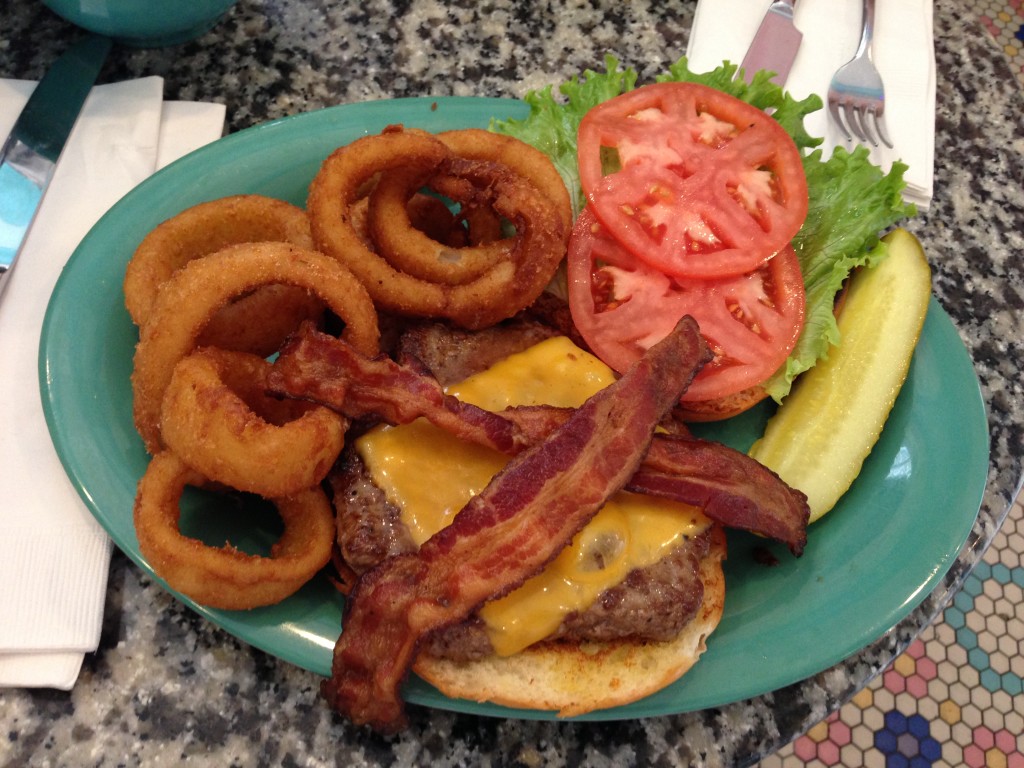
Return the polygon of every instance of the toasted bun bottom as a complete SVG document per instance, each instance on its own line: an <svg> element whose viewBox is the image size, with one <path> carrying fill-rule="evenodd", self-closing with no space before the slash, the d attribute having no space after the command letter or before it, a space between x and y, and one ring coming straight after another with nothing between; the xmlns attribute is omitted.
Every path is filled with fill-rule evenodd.
<svg viewBox="0 0 1024 768"><path fill-rule="evenodd" d="M705 641L720 621L724 607L725 585L722 563L727 552L724 530L716 526L712 531L711 549L700 565L705 594L699 612L675 639L665 642L637 642L623 641L577 645L555 642L537 645L509 657L494 656L477 662L454 662L421 654L414 665L414 671L449 697L494 703L510 707L557 711L558 717L570 717L630 703L662 689L686 673L706 649Z"/></svg>
<svg viewBox="0 0 1024 768"><path fill-rule="evenodd" d="M737 415L749 409L766 398L768 394L759 384L739 392L719 399L690 402L682 402L677 410L685 421L694 422L706 422L723 420Z"/></svg>

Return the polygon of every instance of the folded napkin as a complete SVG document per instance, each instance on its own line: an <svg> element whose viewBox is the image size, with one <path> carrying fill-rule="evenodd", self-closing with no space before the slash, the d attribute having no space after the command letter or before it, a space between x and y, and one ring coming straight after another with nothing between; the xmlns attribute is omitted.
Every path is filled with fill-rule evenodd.
<svg viewBox="0 0 1024 768"><path fill-rule="evenodd" d="M878 0L875 13L873 59L884 81L886 98L885 122L895 149L882 146L873 152L873 159L887 171L895 159L907 164L905 198L927 209L933 193L935 112L935 63L932 18L932 0ZM785 88L800 99L816 92L824 101L833 73L854 55L860 38L862 0L798 0L795 7L795 23L804 37ZM687 55L691 69L698 72L713 69L725 60L740 64L771 0L698 0ZM824 151L827 157L836 145L851 146L828 118L827 108L808 117L806 125L810 134L825 138Z"/></svg>
<svg viewBox="0 0 1024 768"><path fill-rule="evenodd" d="M40 332L50 293L67 259L94 223L122 196L164 164L222 135L225 111L222 105L162 101L163 79L154 77L94 87L74 128L28 238L0 302L0 360L4 360L0 384L0 594L0 686L72 688L85 653L96 649L100 634L111 544L64 473L49 436L42 409L37 368ZM35 83L0 79L0 138L8 134Z"/></svg>

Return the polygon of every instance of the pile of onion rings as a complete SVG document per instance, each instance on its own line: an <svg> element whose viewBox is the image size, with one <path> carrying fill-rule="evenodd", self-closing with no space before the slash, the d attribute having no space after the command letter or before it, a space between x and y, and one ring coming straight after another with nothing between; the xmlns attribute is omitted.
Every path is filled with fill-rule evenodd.
<svg viewBox="0 0 1024 768"><path fill-rule="evenodd" d="M349 271L322 253L281 242L256 242L232 245L183 265L164 282L140 331L132 377L136 428L154 457L137 490L134 519L140 550L156 571L171 587L206 606L237 609L272 604L293 593L329 562L334 542L333 510L319 485L343 448L347 421L325 408L275 402L263 394L263 382L271 364L259 355L199 345L203 333L221 309L237 298L270 287L296 287L324 305L344 322L343 337L370 355L377 354L379 338L376 311L366 291ZM268 557L245 554L230 546L213 547L182 535L177 525L181 495L185 485L229 489L257 494L274 502L284 523L284 532Z"/></svg>
<svg viewBox="0 0 1024 768"><path fill-rule="evenodd" d="M124 284L126 306L139 331L132 377L134 423L152 459L137 489L134 518L140 551L169 586L202 605L240 610L275 603L295 592L330 561L335 537L333 511L321 484L343 449L349 422L338 413L312 404L278 400L264 394L271 357L301 324L341 322L341 336L365 356L379 352L378 313L446 319L471 329L489 326L529 306L549 284L563 258L572 218L568 191L545 155L517 140L480 130L454 131L437 135L394 127L341 148L328 157L310 187L307 210L261 195L238 195L201 203L161 223L141 242L128 264ZM213 547L181 533L181 502L187 485L222 494L254 494L269 500L279 512L285 530L267 556L246 554L230 544Z"/></svg>
<svg viewBox="0 0 1024 768"><path fill-rule="evenodd" d="M299 287L316 295L345 322L344 336L366 354L376 354L379 338L376 312L370 299L360 282L336 261L320 253L283 243L252 243L226 247L210 257L192 261L177 271L161 288L148 321L141 326L140 339L135 352L132 379L135 424L149 451L154 454L161 445L159 418L162 401L176 364L199 345L200 335L216 312L236 298L269 284L281 284Z"/></svg>
<svg viewBox="0 0 1024 768"><path fill-rule="evenodd" d="M310 187L307 206L315 246L349 267L361 280L378 306L396 314L443 318L470 329L484 328L507 318L532 303L549 284L564 256L571 214L568 192L547 157L519 141L515 152L508 146L510 139L483 131L455 131L437 136L393 125L377 135L366 136L336 150L326 159ZM455 246L438 241L413 225L407 212L408 201L425 188L457 204L469 225L467 246ZM474 231L474 220L482 230L497 217L514 233L494 239Z"/></svg>

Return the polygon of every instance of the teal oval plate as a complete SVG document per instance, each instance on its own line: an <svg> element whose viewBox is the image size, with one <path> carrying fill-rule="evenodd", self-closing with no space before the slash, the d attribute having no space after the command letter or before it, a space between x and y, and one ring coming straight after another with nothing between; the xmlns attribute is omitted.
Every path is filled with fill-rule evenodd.
<svg viewBox="0 0 1024 768"><path fill-rule="evenodd" d="M725 614L702 659L685 678L638 703L589 715L583 719L625 719L705 709L756 696L801 680L834 665L884 634L923 600L951 566L977 515L987 476L988 436L985 410L971 360L948 316L933 298L908 379L881 437L852 488L829 515L810 529L806 553L797 560L781 548L743 533L730 532ZM43 327L40 354L41 389L49 429L65 469L94 515L116 543L141 569L153 572L139 551L131 519L135 487L149 460L132 425L130 375L137 332L123 306L122 281L126 264L137 244L152 227L194 203L231 194L261 193L304 205L307 187L323 159L338 146L397 122L430 130L487 126L491 118L523 117L528 109L521 102L495 99L441 98L382 101L342 106L280 120L228 136L172 164L129 193L100 220L76 250L55 287ZM322 675L329 675L333 645L339 632L342 601L324 575L278 606L244 612L209 610L180 599L236 637L286 661ZM551 712L524 711L448 698L414 677L403 690L408 702L487 715L551 719ZM211 500L196 491L182 501L182 526L190 535L221 543L233 525L232 515L209 510ZM743 450L760 434L770 409L764 407L704 431ZM273 515L263 515L238 544L257 551L275 536Z"/></svg>

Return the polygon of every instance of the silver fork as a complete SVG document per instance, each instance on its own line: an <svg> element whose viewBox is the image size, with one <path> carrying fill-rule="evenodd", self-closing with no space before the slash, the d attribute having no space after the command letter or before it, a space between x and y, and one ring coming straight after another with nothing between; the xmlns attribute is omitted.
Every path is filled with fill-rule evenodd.
<svg viewBox="0 0 1024 768"><path fill-rule="evenodd" d="M828 91L828 106L833 119L847 139L856 138L877 147L880 140L891 149L894 145L888 137L884 121L884 88L882 80L872 60L871 49L874 18L874 0L863 0L862 29L859 45L854 57L835 72Z"/></svg>

